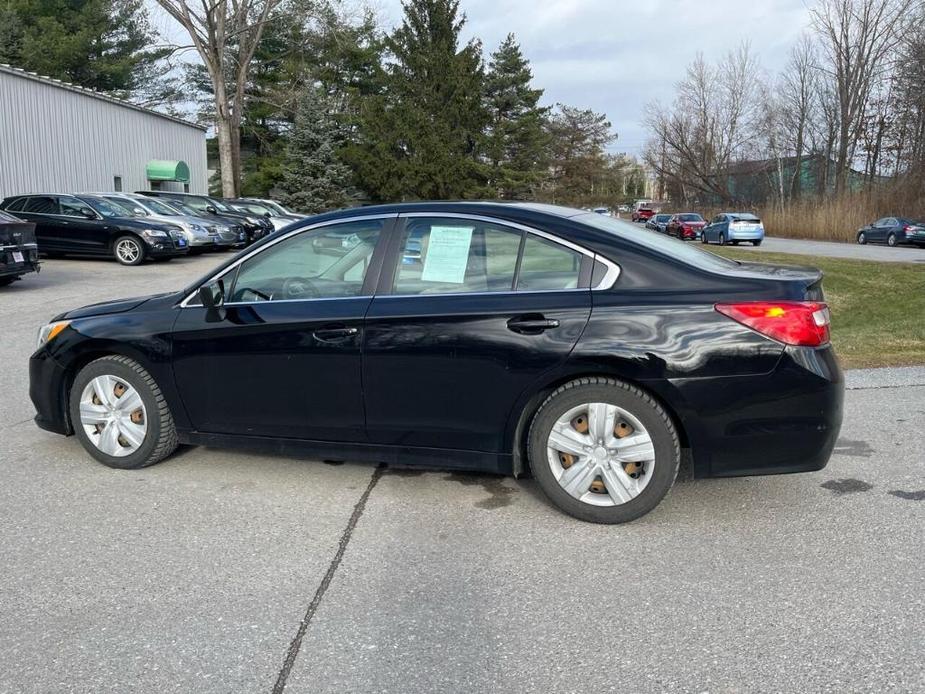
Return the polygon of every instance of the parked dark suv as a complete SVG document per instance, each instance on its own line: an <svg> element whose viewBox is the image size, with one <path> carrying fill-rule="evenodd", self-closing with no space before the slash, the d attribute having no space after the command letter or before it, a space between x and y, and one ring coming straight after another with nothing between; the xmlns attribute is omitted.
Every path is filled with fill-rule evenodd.
<svg viewBox="0 0 925 694"><path fill-rule="evenodd" d="M233 221L242 225L247 235L247 243L250 244L275 231L271 221L263 215L252 214L234 208L226 202L209 196L175 192L171 191L136 191L136 193L152 197L157 197L181 201L201 214L215 215L229 222Z"/></svg>
<svg viewBox="0 0 925 694"><path fill-rule="evenodd" d="M35 224L35 235L39 252L49 256L77 255L84 256L113 256L123 265L140 265L146 258L167 259L186 254L188 250L186 239L178 226L124 217L124 210L100 198L57 194L31 194L6 198L0 204L0 208Z"/></svg>
<svg viewBox="0 0 925 694"><path fill-rule="evenodd" d="M34 224L24 221L4 212L0 212L0 287L8 285L25 274L39 271L40 267L34 233Z"/></svg>

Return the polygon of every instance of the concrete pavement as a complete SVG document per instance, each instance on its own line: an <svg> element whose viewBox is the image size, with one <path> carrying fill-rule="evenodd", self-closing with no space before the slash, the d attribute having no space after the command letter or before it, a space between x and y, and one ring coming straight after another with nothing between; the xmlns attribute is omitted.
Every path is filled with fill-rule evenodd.
<svg viewBox="0 0 925 694"><path fill-rule="evenodd" d="M925 512L925 368L849 372L844 428L832 462L821 472L793 476L681 481L656 511L631 525L604 528L575 521L551 508L532 481L442 472L395 471L193 447L155 467L133 472L113 471L90 460L76 441L41 432L32 425L25 367L38 327L54 314L75 305L185 285L217 261L208 257L126 269L106 261L48 261L44 272L0 292L0 558L0 692L259 692L608 691L629 692L824 691L913 691L925 689L921 550Z"/></svg>

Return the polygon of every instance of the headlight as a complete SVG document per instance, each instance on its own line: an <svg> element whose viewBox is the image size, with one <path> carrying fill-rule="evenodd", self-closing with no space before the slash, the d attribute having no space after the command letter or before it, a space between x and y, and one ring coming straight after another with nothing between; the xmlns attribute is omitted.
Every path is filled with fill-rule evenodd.
<svg viewBox="0 0 925 694"><path fill-rule="evenodd" d="M37 349L49 342L53 339L71 323L65 320L53 322L41 327L38 334Z"/></svg>
<svg viewBox="0 0 925 694"><path fill-rule="evenodd" d="M204 228L198 224L189 223L187 226L188 229L193 232L203 232Z"/></svg>
<svg viewBox="0 0 925 694"><path fill-rule="evenodd" d="M169 239L169 234L165 231L157 229L145 229L141 232L145 237L155 239Z"/></svg>

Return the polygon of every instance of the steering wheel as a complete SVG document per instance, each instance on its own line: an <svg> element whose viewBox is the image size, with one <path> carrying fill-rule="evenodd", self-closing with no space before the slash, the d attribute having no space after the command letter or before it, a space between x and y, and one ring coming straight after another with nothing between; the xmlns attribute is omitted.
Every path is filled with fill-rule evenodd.
<svg viewBox="0 0 925 694"><path fill-rule="evenodd" d="M317 298L319 294L317 287L308 279L299 277L291 277L284 280L281 289L282 295L287 299Z"/></svg>

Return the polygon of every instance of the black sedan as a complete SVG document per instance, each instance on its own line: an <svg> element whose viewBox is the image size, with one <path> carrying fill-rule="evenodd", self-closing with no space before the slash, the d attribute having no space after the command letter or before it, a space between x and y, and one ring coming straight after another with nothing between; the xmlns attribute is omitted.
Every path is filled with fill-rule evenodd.
<svg viewBox="0 0 925 694"><path fill-rule="evenodd" d="M355 209L317 216L272 235L178 292L99 304L61 314L44 328L29 368L38 426L60 434L75 434L91 456L114 468L139 468L167 458L179 443L252 447L303 455L533 475L555 505L578 518L601 523L627 522L652 510L669 491L677 474L682 447L691 449L694 475L701 477L816 471L826 465L840 429L844 382L829 340L829 319L818 270L731 261L663 236L633 233L609 216L536 204L420 203Z"/></svg>
<svg viewBox="0 0 925 694"><path fill-rule="evenodd" d="M9 197L0 202L0 208L35 224L35 235L39 252L51 256L111 256L124 265L140 265L146 258L167 259L187 254L189 249L182 229L178 226L127 217L124 209L98 197L54 194L35 194Z"/></svg>
<svg viewBox="0 0 925 694"><path fill-rule="evenodd" d="M858 230L856 239L859 244L876 243L885 243L890 246L905 245L914 245L925 248L925 222L917 221L906 218L896 217L884 217Z"/></svg>
<svg viewBox="0 0 925 694"><path fill-rule="evenodd" d="M175 201L193 209L198 214L207 218L212 215L223 222L241 224L247 235L247 244L252 243L275 231L272 223L263 213L255 214L235 209L227 203L214 197L170 191L136 191L137 194L165 199L169 201Z"/></svg>

